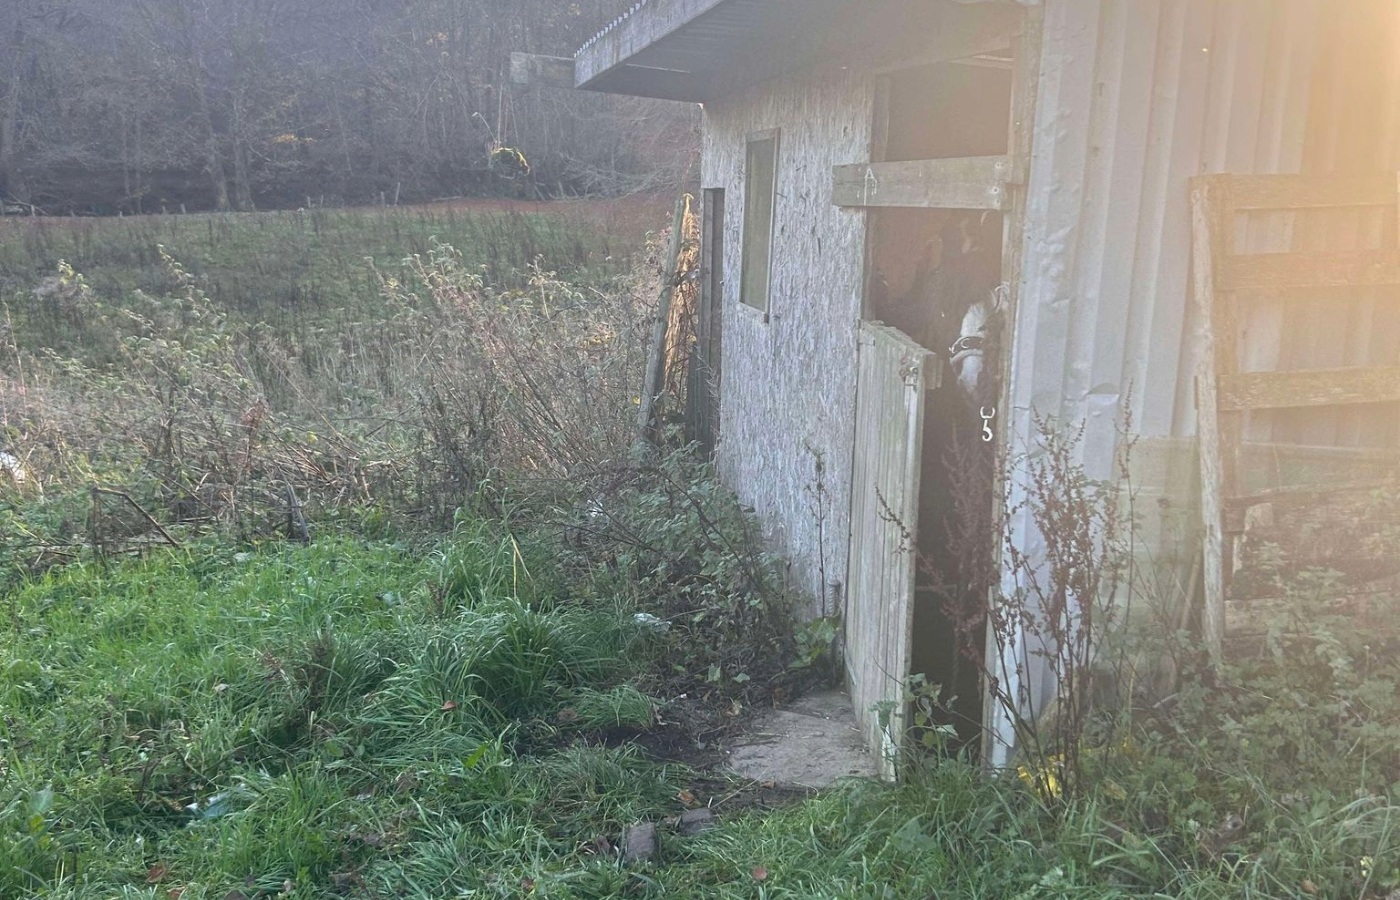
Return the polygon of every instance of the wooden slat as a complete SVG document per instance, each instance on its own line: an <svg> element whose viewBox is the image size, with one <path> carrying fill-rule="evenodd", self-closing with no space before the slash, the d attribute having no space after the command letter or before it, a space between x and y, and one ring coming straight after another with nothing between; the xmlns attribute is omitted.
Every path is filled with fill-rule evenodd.
<svg viewBox="0 0 1400 900"><path fill-rule="evenodd" d="M1397 481L1393 478L1380 478L1361 481L1353 481L1328 484L1292 485L1260 490L1248 495L1229 498L1225 503L1227 514L1238 514L1252 507L1267 503L1294 503L1346 494L1395 488Z"/></svg>
<svg viewBox="0 0 1400 900"><path fill-rule="evenodd" d="M1216 189L1210 181L1201 181L1193 187L1191 200L1193 229L1192 290L1193 302L1203 325L1203 338L1197 380L1198 435L1202 493L1204 607L1202 613L1202 637L1213 664L1218 667L1222 660L1224 628L1224 570L1223 499L1224 486L1223 451L1220 429L1216 375L1217 337L1213 324L1215 308L1213 261L1218 240L1215 198Z"/></svg>
<svg viewBox="0 0 1400 900"><path fill-rule="evenodd" d="M1011 160L1005 156L992 156L861 164L835 167L833 171L833 202L836 206L857 208L882 207L1003 210L1008 206L1007 185L1011 171Z"/></svg>
<svg viewBox="0 0 1400 900"><path fill-rule="evenodd" d="M663 384L665 361L665 338L670 310L676 289L675 275L683 243L685 215L689 207L690 195L684 194L677 200L673 220L673 225L660 292L650 351L644 377L643 389L639 405L636 436L639 444L644 443L655 437L653 420Z"/></svg>
<svg viewBox="0 0 1400 900"><path fill-rule="evenodd" d="M1341 177L1321 177L1295 175L1220 176L1228 191L1227 206L1236 211L1265 210L1310 209L1364 206L1394 206L1396 202L1396 181L1394 173L1379 173L1371 176Z"/></svg>
<svg viewBox="0 0 1400 900"><path fill-rule="evenodd" d="M1400 367L1354 367L1337 369L1228 374L1219 376L1219 408L1223 411L1278 409L1361 404L1400 401Z"/></svg>
<svg viewBox="0 0 1400 900"><path fill-rule="evenodd" d="M1395 251L1369 251L1354 253L1286 253L1239 255L1228 257L1217 263L1217 289L1225 292L1286 290L1306 288L1351 287L1368 287L1400 285L1400 254Z"/></svg>

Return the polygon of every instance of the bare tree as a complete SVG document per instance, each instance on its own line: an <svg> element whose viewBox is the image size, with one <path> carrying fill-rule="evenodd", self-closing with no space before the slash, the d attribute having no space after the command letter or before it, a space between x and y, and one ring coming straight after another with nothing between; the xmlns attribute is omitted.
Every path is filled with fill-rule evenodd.
<svg viewBox="0 0 1400 900"><path fill-rule="evenodd" d="M512 87L505 77L512 49L564 55L629 3L625 0L293 0L14 0L0 4L0 195L41 202L55 210L146 211L170 205L222 209L301 205L307 196L356 203L392 194L407 201L520 188L524 173L493 166L493 150L518 149L531 166L530 193L601 192L654 188L682 177L694 152L693 111L679 105Z"/></svg>

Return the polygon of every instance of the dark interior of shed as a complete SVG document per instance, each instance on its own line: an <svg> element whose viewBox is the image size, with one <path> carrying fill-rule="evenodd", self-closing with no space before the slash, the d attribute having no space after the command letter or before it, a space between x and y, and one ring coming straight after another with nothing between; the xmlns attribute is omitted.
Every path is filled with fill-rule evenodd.
<svg viewBox="0 0 1400 900"><path fill-rule="evenodd" d="M983 718L984 601L995 573L992 519L994 507L993 444L983 443L981 413L960 393L948 360L967 302L1001 285L1003 217L1000 212L958 209L890 208L870 211L868 317L895 326L938 355L943 385L926 395L917 540L920 556L915 593L911 672L942 688L945 704L934 710L934 724L956 727L956 746L976 750ZM886 162L1007 155L1009 151L1013 78L1009 59L934 63L890 73L879 93L881 131L874 138L875 159Z"/></svg>

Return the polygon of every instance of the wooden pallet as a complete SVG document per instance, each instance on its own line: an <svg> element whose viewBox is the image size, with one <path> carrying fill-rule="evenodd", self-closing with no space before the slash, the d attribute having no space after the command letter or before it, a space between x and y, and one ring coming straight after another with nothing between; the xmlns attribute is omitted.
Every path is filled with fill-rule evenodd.
<svg viewBox="0 0 1400 900"><path fill-rule="evenodd" d="M1299 292L1400 285L1400 248L1347 252L1300 252L1243 254L1236 251L1235 224L1238 213L1396 208L1398 179L1392 175L1337 178L1298 176L1206 176L1194 180L1192 188L1193 256L1193 300L1203 328L1203 344L1197 380L1197 398L1204 535L1204 598L1202 633L1214 660L1219 662L1224 635L1227 588L1250 506L1333 490L1354 491L1368 487L1341 479L1334 485L1275 489L1263 494L1245 491L1240 472L1244 416L1254 411L1339 406L1400 401L1400 365L1293 371L1242 371L1238 354L1238 296L1263 297L1283 303Z"/></svg>

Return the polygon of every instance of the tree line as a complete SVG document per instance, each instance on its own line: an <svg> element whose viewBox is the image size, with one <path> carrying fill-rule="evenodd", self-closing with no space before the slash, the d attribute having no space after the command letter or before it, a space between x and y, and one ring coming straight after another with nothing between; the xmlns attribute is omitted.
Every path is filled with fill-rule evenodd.
<svg viewBox="0 0 1400 900"><path fill-rule="evenodd" d="M513 49L565 56L631 3L627 0L6 0L0 3L0 199L13 211L116 213L170 210L283 208L307 205L421 201L444 197L495 194L538 196L621 192L666 187L685 177L695 152L695 113L693 107L508 84L509 54Z"/></svg>

